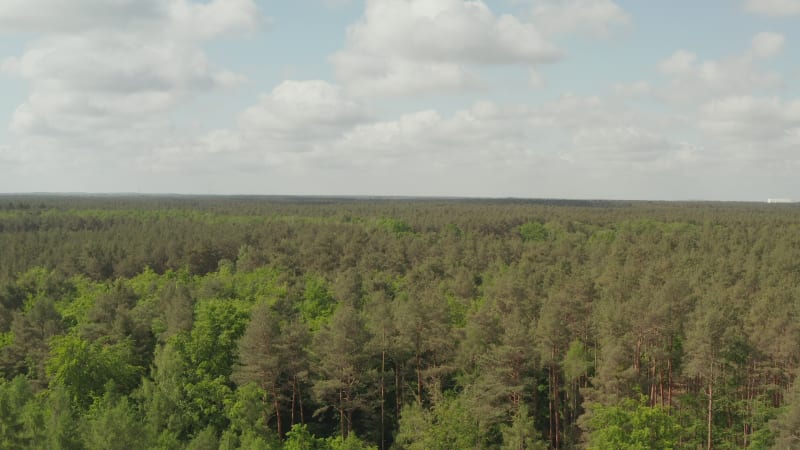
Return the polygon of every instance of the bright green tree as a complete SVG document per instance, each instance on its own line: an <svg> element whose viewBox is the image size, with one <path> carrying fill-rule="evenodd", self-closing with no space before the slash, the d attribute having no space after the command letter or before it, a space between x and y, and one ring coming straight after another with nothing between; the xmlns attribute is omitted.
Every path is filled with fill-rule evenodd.
<svg viewBox="0 0 800 450"><path fill-rule="evenodd" d="M115 395L113 389L106 392L102 397L98 397L92 405L84 418L83 428L87 448L94 449L113 449L124 448L133 450L150 448L145 431L145 425L129 401L128 397Z"/></svg>
<svg viewBox="0 0 800 450"><path fill-rule="evenodd" d="M126 342L114 345L104 345L92 343L73 335L54 338L51 342L51 356L47 363L47 371L51 386L63 386L70 394L72 399L78 407L84 408L90 405L93 397L104 394L106 384L112 382L121 392L128 393L138 384L140 373L139 369L131 364L131 350Z"/></svg>
<svg viewBox="0 0 800 450"><path fill-rule="evenodd" d="M646 396L641 396L638 400L630 399L624 399L617 405L604 405L596 404L591 406L592 415L589 421L588 450L669 450L674 449L679 441L681 428L666 409L658 406L650 407Z"/></svg>
<svg viewBox="0 0 800 450"><path fill-rule="evenodd" d="M479 419L476 415L474 405L468 397L462 393L461 395L446 395L436 399L432 408L427 409L416 403L412 403L403 408L395 443L408 450L439 450L481 448L482 444L482 437L479 425Z"/></svg>

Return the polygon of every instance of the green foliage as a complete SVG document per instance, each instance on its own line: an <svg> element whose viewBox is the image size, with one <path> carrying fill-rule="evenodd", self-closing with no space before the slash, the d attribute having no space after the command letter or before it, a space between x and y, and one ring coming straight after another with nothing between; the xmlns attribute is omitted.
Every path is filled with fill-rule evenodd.
<svg viewBox="0 0 800 450"><path fill-rule="evenodd" d="M355 434L351 434L346 438L342 438L341 436L325 438L318 438L309 432L307 426L298 424L293 426L287 434L287 438L283 444L283 450L377 450L377 446L372 446L355 436Z"/></svg>
<svg viewBox="0 0 800 450"><path fill-rule="evenodd" d="M286 433L286 439L283 445L283 450L326 450L324 440L316 438L314 435L309 432L307 426L297 424L292 427L290 431Z"/></svg>
<svg viewBox="0 0 800 450"><path fill-rule="evenodd" d="M30 438L27 434L24 411L27 404L33 400L33 393L27 380L23 376L18 376L10 382L4 380L0 380L0 448L9 449L26 447L29 443Z"/></svg>
<svg viewBox="0 0 800 450"><path fill-rule="evenodd" d="M319 375L314 385L314 391L318 399L338 412L339 427L343 436L348 436L353 429L353 417L356 412L368 409L367 397L375 394L367 390L375 385L370 382L375 375L375 371L369 367L369 356L364 350L369 342L370 337L363 318L359 312L349 305L344 304L337 308L330 322L316 335L314 344L319 360L318 371Z"/></svg>
<svg viewBox="0 0 800 450"><path fill-rule="evenodd" d="M82 442L83 438L80 428L80 421L69 392L62 386L56 386L49 389L45 398L37 405L42 417L43 431L41 438L34 447L52 449L80 449L84 447Z"/></svg>
<svg viewBox="0 0 800 450"><path fill-rule="evenodd" d="M377 225L382 228L389 232L396 234L410 233L412 230L411 226L403 220L385 217L378 220Z"/></svg>
<svg viewBox="0 0 800 450"><path fill-rule="evenodd" d="M6 332L0 333L0 351L4 347L12 345L14 342L14 333L10 331Z"/></svg>
<svg viewBox="0 0 800 450"><path fill-rule="evenodd" d="M232 397L226 403L226 415L230 423L230 429L240 434L252 433L266 438L272 436L268 432L264 418L264 405L263 401L267 394L264 390L251 382L238 388Z"/></svg>
<svg viewBox="0 0 800 450"><path fill-rule="evenodd" d="M416 402L405 406L401 414L396 442L404 448L410 450L437 450L479 448L481 443L482 436L479 428L479 419L475 414L475 410L464 396L451 396L442 397L429 411Z"/></svg>
<svg viewBox="0 0 800 450"><path fill-rule="evenodd" d="M93 282L85 277L79 275L73 277L71 280L75 288L75 294L70 298L62 298L57 307L65 322L69 323L73 326L77 324L82 324L88 321L89 312L94 305L95 299L107 290L107 285Z"/></svg>
<svg viewBox="0 0 800 450"><path fill-rule="evenodd" d="M548 444L541 440L535 425L533 417L529 415L527 406L522 403L514 416L511 425L507 426L502 430L503 441L502 450L544 450L548 448Z"/></svg>
<svg viewBox="0 0 800 450"><path fill-rule="evenodd" d="M298 306L301 317L306 324L313 330L319 330L321 326L329 320L336 306L336 302L331 293L325 280L318 276L309 275L307 278L303 292L303 299Z"/></svg>
<svg viewBox="0 0 800 450"><path fill-rule="evenodd" d="M218 450L219 446L219 439L217 435L217 431L212 426L208 426L194 436L186 448L186 450Z"/></svg>
<svg viewBox="0 0 800 450"><path fill-rule="evenodd" d="M567 380L573 381L583 376L589 376L593 365L592 355L588 353L585 345L579 340L575 339L570 344L562 363L564 374Z"/></svg>
<svg viewBox="0 0 800 450"><path fill-rule="evenodd" d="M524 241L533 242L540 242L548 240L550 234L546 227L539 222L527 222L519 227L519 233Z"/></svg>
<svg viewBox="0 0 800 450"><path fill-rule="evenodd" d="M345 439L340 436L325 438L325 444L327 445L327 449L334 450L377 450L377 446L370 445L357 437L354 433L350 433Z"/></svg>
<svg viewBox="0 0 800 450"><path fill-rule="evenodd" d="M668 450L676 447L681 431L680 427L666 409L659 407L650 407L645 396L641 396L639 400L629 399L624 399L617 405L612 406L596 404L591 406L592 416L589 422L588 450L642 450L659 449Z"/></svg>
<svg viewBox="0 0 800 450"><path fill-rule="evenodd" d="M613 230L601 229L596 231L591 235L590 240L591 243L604 243L608 244L614 241L616 237L616 232Z"/></svg>
<svg viewBox="0 0 800 450"><path fill-rule="evenodd" d="M238 301L212 299L203 301L196 306L194 326L183 347L188 361L198 378L211 377L229 377L236 358L237 341L242 335L248 322L250 306Z"/></svg>
<svg viewBox="0 0 800 450"><path fill-rule="evenodd" d="M607 447L705 448L709 421L713 448L794 448L800 400L791 387L800 363L800 262L800 222L797 210L749 204L459 200L365 200L258 198L4 196L0 201L0 378L3 448L87 448L123 445L110 439L136 435L149 448L279 448L278 417L288 447L363 448L379 443L382 448L539 448L545 435L551 447L574 448L606 438ZM623 400L646 392L646 403Z"/></svg>
<svg viewBox="0 0 800 450"><path fill-rule="evenodd" d="M800 441L800 382L795 381L788 393L790 400L789 405L781 411L777 418L771 423L771 427L775 432L775 449L787 449L795 447Z"/></svg>
<svg viewBox="0 0 800 450"><path fill-rule="evenodd" d="M131 354L130 346L125 342L113 345L105 345L89 342L79 337L72 335L61 336L51 340L51 357L47 363L47 373L53 386L63 386L69 393L72 400L78 407L85 408L90 405L94 397L102 395L108 382L112 382L122 392L130 392L136 385L140 375L139 369L130 364Z"/></svg>
<svg viewBox="0 0 800 450"><path fill-rule="evenodd" d="M114 394L113 389L108 391L101 397L96 398L84 417L83 429L87 448L94 449L109 449L124 448L133 450L150 448L150 444L147 442L144 424L131 404L127 397L120 397Z"/></svg>

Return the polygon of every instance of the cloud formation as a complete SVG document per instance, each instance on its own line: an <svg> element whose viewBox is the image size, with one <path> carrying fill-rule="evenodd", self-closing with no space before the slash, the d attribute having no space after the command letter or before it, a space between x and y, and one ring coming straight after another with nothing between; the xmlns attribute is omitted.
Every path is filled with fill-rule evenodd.
<svg viewBox="0 0 800 450"><path fill-rule="evenodd" d="M368 118L364 106L357 101L344 96L340 87L321 80L300 81L288 80L280 84L269 94L263 96L258 103L244 111L239 120L240 129L247 134L253 134L265 139L291 141L310 141L335 137L343 130Z"/></svg>
<svg viewBox="0 0 800 450"><path fill-rule="evenodd" d="M670 102L687 102L692 103L730 95L773 90L782 86L785 78L778 72L764 70L761 64L763 60L773 58L780 54L784 47L785 39L781 34L764 32L753 36L750 46L740 54L732 57L716 60L699 60L696 54L686 50L679 50L660 62L658 66L661 73L668 78L668 85L660 91L662 98Z"/></svg>
<svg viewBox="0 0 800 450"><path fill-rule="evenodd" d="M89 30L103 30L107 32L145 30L193 39L207 39L229 31L255 27L262 20L256 3L251 0L214 0L203 2L188 0L71 0L67 2L60 0L6 0L0 4L0 28L6 32L17 31L28 33L79 33Z"/></svg>
<svg viewBox="0 0 800 450"><path fill-rule="evenodd" d="M797 15L800 15L800 0L746 0L744 4L746 9L750 12L762 15L776 17L785 17Z"/></svg>
<svg viewBox="0 0 800 450"><path fill-rule="evenodd" d="M285 29L258 54L240 56L234 52L257 46L228 38L259 31L266 21L255 0L71 0L9 0L0 2L0 33L28 42L15 57L0 59L0 74L17 78L8 86L28 86L28 91L5 103L11 142L0 142L0 190L19 185L47 190L47 181L97 190L138 190L131 180L145 180L146 190L221 192L509 195L605 197L695 198L694 187L734 186L731 173L766 178L800 167L800 109L789 51L798 35L780 21L768 21L775 29L755 34L743 45L677 46L658 57L628 38L649 40L651 31L631 26L649 7L624 10L613 0L515 0L504 5L515 14L501 14L498 4L481 0L371 0L334 9L325 9L324 2L309 2L340 23L332 36L301 30L308 43L291 41ZM791 16L794 1L743 1L735 5L765 16ZM340 51L320 50L316 39L341 39L346 28ZM593 41L622 29L626 32L598 47ZM725 34L726 43L749 38L738 30ZM242 75L223 67L222 61L235 61ZM296 26L293 18L275 21L276 26ZM219 190L207 180L222 180Z"/></svg>
<svg viewBox="0 0 800 450"><path fill-rule="evenodd" d="M613 27L630 24L632 18L617 4L611 0L535 0L532 9L533 22L547 35L560 35L572 33L587 33L595 35L608 35Z"/></svg>
<svg viewBox="0 0 800 450"><path fill-rule="evenodd" d="M749 164L771 167L781 171L800 166L800 157L797 153L797 149L800 144L800 100L785 101L775 97L734 96L712 101L702 106L699 112L699 128L720 148L725 148L727 157L737 160L742 160Z"/></svg>
<svg viewBox="0 0 800 450"><path fill-rule="evenodd" d="M561 53L554 44L545 39L533 24L524 22L511 15L495 15L484 2L477 0L368 0L363 17L348 28L346 47L330 57L338 79L349 91L358 95L402 95L436 90L463 89L478 84L477 76L470 70L472 66L519 64L528 66L556 61Z"/></svg>
<svg viewBox="0 0 800 450"><path fill-rule="evenodd" d="M706 163L721 167L757 170L784 170L788 167L796 166L800 159L795 155L797 146L800 142L800 103L796 100L782 99L776 95L783 91L789 81L779 72L764 69L765 65L782 54L786 45L786 36L771 32L761 32L752 37L749 46L737 55L719 60L701 60L696 54L681 49L659 63L658 68L667 81L663 84L649 85L646 94L672 108L684 120L684 127L703 147L701 159Z"/></svg>
<svg viewBox="0 0 800 450"><path fill-rule="evenodd" d="M11 0L0 5L0 25L37 34L20 57L4 60L3 67L5 73L18 76L29 84L31 90L26 100L16 108L9 128L24 140L57 139L62 147L83 145L92 137L109 151L122 146L136 133L168 127L166 113L192 94L230 86L242 81L243 77L215 66L201 48L202 41L227 33L258 27L261 17L253 0L216 0L200 3L183 0L102 0L79 0L70 3L54 0Z"/></svg>

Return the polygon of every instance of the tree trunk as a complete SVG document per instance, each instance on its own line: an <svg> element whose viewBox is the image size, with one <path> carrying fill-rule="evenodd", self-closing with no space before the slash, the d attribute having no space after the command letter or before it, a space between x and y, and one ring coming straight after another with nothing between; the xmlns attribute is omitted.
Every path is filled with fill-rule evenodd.
<svg viewBox="0 0 800 450"><path fill-rule="evenodd" d="M277 390L273 388L274 407L275 409L277 424L277 432L280 439L284 438L283 437L282 428L282 421L280 409L280 403L278 399Z"/></svg>
<svg viewBox="0 0 800 450"><path fill-rule="evenodd" d="M548 438L553 446L555 445L554 426L554 406L553 383L554 385L553 376L553 371L552 366L549 368L548 379L549 395L548 393L549 419L549 431Z"/></svg>
<svg viewBox="0 0 800 450"><path fill-rule="evenodd" d="M712 450L712 430L713 408L713 377L710 377L708 385L708 404L707 427L707 450ZM713 369L713 363L712 366Z"/></svg>
<svg viewBox="0 0 800 450"><path fill-rule="evenodd" d="M269 426L269 424L271 417L268 413L268 410L266 406L268 402L268 396L266 388L262 385L262 389L264 393L262 398L262 402L264 406L262 409L262 417L264 421L264 428L271 433Z"/></svg>
<svg viewBox="0 0 800 450"><path fill-rule="evenodd" d="M667 395L667 406L671 415L672 393L672 360L671 356L668 360L668 375L667 386L668 390Z"/></svg>
<svg viewBox="0 0 800 450"><path fill-rule="evenodd" d="M345 430L345 416L343 406L343 393L341 389L339 391L339 403L340 427L340 431L342 439L346 439Z"/></svg>
<svg viewBox="0 0 800 450"><path fill-rule="evenodd" d="M400 417L400 413L402 406L402 385L400 381L400 375L401 367L399 364L395 364L395 383L396 417Z"/></svg>
<svg viewBox="0 0 800 450"><path fill-rule="evenodd" d="M302 398L302 390L300 389L300 385L295 376L295 383L297 386L298 396L298 400L300 416L300 420L302 425L305 425L304 414Z"/></svg>
<svg viewBox="0 0 800 450"><path fill-rule="evenodd" d="M344 437L346 438L352 431L352 418L354 410L350 409L347 412L347 436Z"/></svg>
<svg viewBox="0 0 800 450"><path fill-rule="evenodd" d="M553 372L554 370L554 398L555 420L555 448L556 450L560 448L560 436L561 432L560 428L560 410L559 385L559 381L557 369L554 365Z"/></svg>
<svg viewBox="0 0 800 450"><path fill-rule="evenodd" d="M636 371L637 375L637 377L641 375L641 369L640 365L641 359L641 345L642 343L641 338L640 336L637 340L635 350L634 363L634 367Z"/></svg>
<svg viewBox="0 0 800 450"><path fill-rule="evenodd" d="M295 422L295 417L296 395L296 385L295 380L293 377L292 386L291 411L291 426L294 426Z"/></svg>
<svg viewBox="0 0 800 450"><path fill-rule="evenodd" d="M382 351L381 368L380 392L381 402L381 450L385 450L385 351Z"/></svg>
<svg viewBox="0 0 800 450"><path fill-rule="evenodd" d="M418 398L417 400L419 405L423 404L422 403L422 386L421 363L421 358L418 351L416 355L417 374L418 388L417 390Z"/></svg>

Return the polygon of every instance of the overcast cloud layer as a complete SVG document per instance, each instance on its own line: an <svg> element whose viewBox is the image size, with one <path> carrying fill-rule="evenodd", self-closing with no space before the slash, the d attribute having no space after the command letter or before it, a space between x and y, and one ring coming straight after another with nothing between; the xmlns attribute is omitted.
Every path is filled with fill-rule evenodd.
<svg viewBox="0 0 800 450"><path fill-rule="evenodd" d="M635 0L366 0L307 0L297 9L280 2L248 0L4 0L0 8L0 88L0 186L0 192L57 191L275 194L500 196L580 198L764 200L769 197L800 199L800 0L709 1L702 9L687 0L657 6Z"/></svg>

